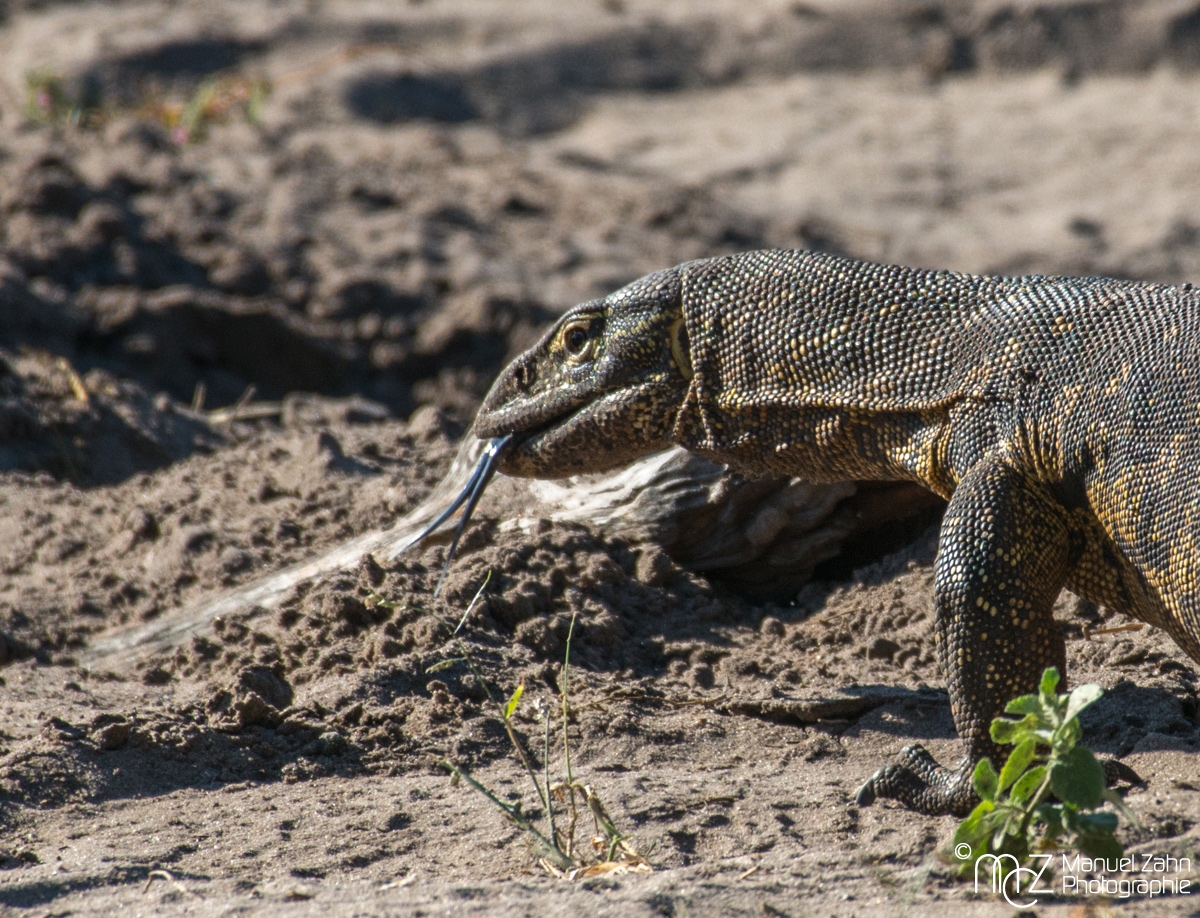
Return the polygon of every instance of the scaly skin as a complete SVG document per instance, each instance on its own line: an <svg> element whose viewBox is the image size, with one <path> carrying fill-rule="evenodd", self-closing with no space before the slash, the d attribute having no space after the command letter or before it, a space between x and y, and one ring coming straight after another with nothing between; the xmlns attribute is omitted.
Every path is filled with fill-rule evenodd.
<svg viewBox="0 0 1200 918"><path fill-rule="evenodd" d="M746 474L796 475L813 480L914 480L949 499L936 560L936 635L956 726L968 753L959 769L942 768L919 746L910 747L863 785L860 803L887 796L929 814L966 813L976 801L969 776L980 757L998 758L987 728L1009 699L1035 690L1044 667L1066 668L1063 636L1050 611L1062 588L1166 630L1192 658L1200 658L1200 300L1192 289L1095 278L983 277L874 265L808 252L763 251L693 262L649 276L607 297L576 308L500 375L474 423L476 436L517 435L499 470L515 476L557 477L609 469L674 443Z"/></svg>

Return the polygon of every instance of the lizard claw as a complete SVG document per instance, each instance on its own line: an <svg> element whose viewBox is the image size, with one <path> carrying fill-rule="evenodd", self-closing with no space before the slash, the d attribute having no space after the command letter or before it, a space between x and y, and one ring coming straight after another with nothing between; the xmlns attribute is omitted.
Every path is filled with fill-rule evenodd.
<svg viewBox="0 0 1200 918"><path fill-rule="evenodd" d="M867 807L873 805L878 797L874 787L875 776L871 777L862 785L857 790L854 801L854 805L860 807ZM876 776L880 773L876 771Z"/></svg>
<svg viewBox="0 0 1200 918"><path fill-rule="evenodd" d="M1147 782L1134 770L1127 764L1116 759L1104 758L1099 761L1104 771L1106 787L1111 787L1123 783L1130 785L1136 785L1145 786Z"/></svg>
<svg viewBox="0 0 1200 918"><path fill-rule="evenodd" d="M914 744L904 747L896 761L880 768L857 791L855 802L858 806L871 806L878 798L895 799L909 808L928 815L966 815L978 801L971 780L973 770L969 761L956 771L942 767L922 745Z"/></svg>

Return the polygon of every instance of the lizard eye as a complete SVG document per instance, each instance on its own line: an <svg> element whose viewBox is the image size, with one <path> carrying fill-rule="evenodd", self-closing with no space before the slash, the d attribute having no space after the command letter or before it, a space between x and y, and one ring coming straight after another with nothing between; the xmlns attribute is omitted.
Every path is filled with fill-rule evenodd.
<svg viewBox="0 0 1200 918"><path fill-rule="evenodd" d="M563 331L561 338L562 345L568 356L574 361L582 361L591 356L595 342L589 331L587 323L577 323L566 326Z"/></svg>

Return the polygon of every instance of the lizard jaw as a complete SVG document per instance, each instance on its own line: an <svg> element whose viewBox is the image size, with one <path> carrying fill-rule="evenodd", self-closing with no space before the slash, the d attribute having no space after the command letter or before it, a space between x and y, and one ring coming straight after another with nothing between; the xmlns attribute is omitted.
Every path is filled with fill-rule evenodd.
<svg viewBox="0 0 1200 918"><path fill-rule="evenodd" d="M494 399L501 404L494 407L492 393L486 398L473 423L472 434L481 439L491 439L502 436L512 435L519 440L527 440L555 427L567 423L578 414L587 410L599 396L587 391L576 393L569 390L560 392L552 402L538 405L538 399L515 400L505 405L505 399Z"/></svg>
<svg viewBox="0 0 1200 918"><path fill-rule="evenodd" d="M513 441L498 459L498 470L507 475L518 477L561 478L579 474L603 472L626 464L667 445L665 436L654 436L649 418L641 418L646 406L637 389L621 389L605 394L523 431L513 431ZM495 436L489 427L483 431ZM477 421L476 436L481 434Z"/></svg>

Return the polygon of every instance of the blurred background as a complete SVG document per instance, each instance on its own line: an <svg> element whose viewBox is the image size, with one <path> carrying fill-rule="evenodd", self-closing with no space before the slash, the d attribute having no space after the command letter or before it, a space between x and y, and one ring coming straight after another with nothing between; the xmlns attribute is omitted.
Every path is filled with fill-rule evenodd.
<svg viewBox="0 0 1200 918"><path fill-rule="evenodd" d="M762 246L804 246L871 259L976 272L1101 273L1172 282L1200 277L1200 3L1156 0L708 0L704 2L428 0L407 3L240 0L78 3L7 1L0 13L0 469L48 472L84 484L118 481L208 445L213 409L275 400L297 390L358 399L356 411L404 418L427 405L461 428L502 363L566 307L685 259Z"/></svg>

